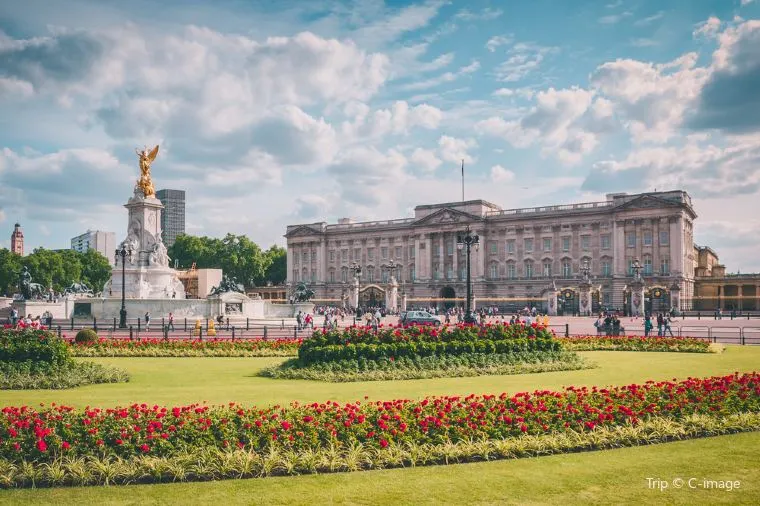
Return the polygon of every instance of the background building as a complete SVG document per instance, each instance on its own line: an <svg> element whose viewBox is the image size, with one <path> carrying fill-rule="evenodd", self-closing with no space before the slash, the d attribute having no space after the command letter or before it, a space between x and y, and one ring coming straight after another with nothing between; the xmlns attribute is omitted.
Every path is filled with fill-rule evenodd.
<svg viewBox="0 0 760 506"><path fill-rule="evenodd" d="M693 244L693 227L696 216L690 196L684 191L633 194L610 194L605 201L507 210L483 200L417 206L413 218L357 223L344 219L335 224L317 223L288 226L286 234L288 284L304 280L315 290L317 299L336 304L346 295L353 277L349 264L356 262L362 266L360 297L361 302L382 301L390 274L387 267L392 260L401 293L407 295L409 304L419 306L461 303L465 295L465 254L456 248L456 236L468 227L480 236L480 246L472 252L473 293L479 306L495 305L512 309L529 305L544 307L549 293L557 293L560 312L576 312L582 266L589 265L594 309L605 307L623 310L630 295L629 284L633 279L635 260L640 262L646 287L647 307L650 311L666 310L675 305L685 309L693 303L696 264L700 253Z"/></svg>
<svg viewBox="0 0 760 506"><path fill-rule="evenodd" d="M177 270L178 279L183 283L187 298L206 298L210 293L213 288L217 287L221 283L223 275L222 269L196 269L194 263L192 268L185 270Z"/></svg>
<svg viewBox="0 0 760 506"><path fill-rule="evenodd" d="M14 224L14 230L11 236L11 252L21 256L25 255L24 254L24 237L19 223Z"/></svg>
<svg viewBox="0 0 760 506"><path fill-rule="evenodd" d="M161 189L156 194L157 198L161 201L164 206L161 216L161 222L162 238L167 248L173 245L178 235L185 233L185 190Z"/></svg>
<svg viewBox="0 0 760 506"><path fill-rule="evenodd" d="M88 230L87 232L71 239L71 249L83 253L91 249L98 251L109 260L112 266L115 261L114 254L116 247L115 233L96 230Z"/></svg>

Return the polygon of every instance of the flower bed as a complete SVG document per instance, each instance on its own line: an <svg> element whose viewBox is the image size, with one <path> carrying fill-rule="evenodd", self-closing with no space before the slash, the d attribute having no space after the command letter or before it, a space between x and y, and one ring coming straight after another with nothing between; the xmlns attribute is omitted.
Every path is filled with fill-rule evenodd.
<svg viewBox="0 0 760 506"><path fill-rule="evenodd" d="M629 336L605 336L588 335L557 338L565 349L577 351L590 351L594 350L607 351L632 351L655 352L678 352L707 353L715 351L709 340L689 337Z"/></svg>
<svg viewBox="0 0 760 506"><path fill-rule="evenodd" d="M343 404L332 402L259 408L236 405L164 407L143 404L109 409L88 408L79 410L63 406L2 408L0 416L0 484L7 486L25 485L51 483L80 483L103 482L159 481L360 469L420 463L442 463L509 456L519 456L653 442L744 430L760 430L760 374L756 372L700 379L648 383L607 388L567 388L563 391L538 391L514 394L429 397L421 400L361 401ZM226 462L230 467L213 467Z"/></svg>
<svg viewBox="0 0 760 506"><path fill-rule="evenodd" d="M204 356L227 357L258 357L281 356L295 356L302 339L220 339L208 338L203 340L193 339L139 339L135 340L125 339L101 339L91 344L81 344L69 341L71 352L74 356L85 357L105 356L124 357L200 357Z"/></svg>
<svg viewBox="0 0 760 506"><path fill-rule="evenodd" d="M28 328L9 329L3 328L0 332L0 389L59 389L94 383L108 383L128 381L128 374L120 370L92 363L77 362L72 359L70 350L65 341L59 338L53 333L45 330Z"/></svg>

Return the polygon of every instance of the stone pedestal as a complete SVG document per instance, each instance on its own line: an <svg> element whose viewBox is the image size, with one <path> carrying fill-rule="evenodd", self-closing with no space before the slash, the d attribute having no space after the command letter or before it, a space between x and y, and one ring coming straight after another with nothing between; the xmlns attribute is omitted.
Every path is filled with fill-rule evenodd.
<svg viewBox="0 0 760 506"><path fill-rule="evenodd" d="M358 279L354 279L354 283L352 288L350 302L352 309L356 309L359 304L359 283Z"/></svg>
<svg viewBox="0 0 760 506"><path fill-rule="evenodd" d="M630 286L631 293L630 302L630 315L635 317L645 315L644 283L640 281L634 281Z"/></svg>
<svg viewBox="0 0 760 506"><path fill-rule="evenodd" d="M386 308L392 310L397 309L398 305L398 284L395 278L391 278L390 286L386 293Z"/></svg>
<svg viewBox="0 0 760 506"><path fill-rule="evenodd" d="M591 287L590 283L581 282L579 286L579 310L581 315L586 316L590 316L591 312L592 304L591 291Z"/></svg>
<svg viewBox="0 0 760 506"><path fill-rule="evenodd" d="M549 316L557 316L557 291L549 289L546 293L546 299L548 311Z"/></svg>
<svg viewBox="0 0 760 506"><path fill-rule="evenodd" d="M159 200L154 197L144 197L138 188L125 206L129 212L127 236L119 247L124 246L129 254L125 257L118 256L111 280L104 289L104 293L111 298L121 298L122 284L122 262L124 263L125 289L125 296L130 299L185 299L184 287L178 278L175 270L170 267L167 249L162 240L160 222L163 206Z"/></svg>

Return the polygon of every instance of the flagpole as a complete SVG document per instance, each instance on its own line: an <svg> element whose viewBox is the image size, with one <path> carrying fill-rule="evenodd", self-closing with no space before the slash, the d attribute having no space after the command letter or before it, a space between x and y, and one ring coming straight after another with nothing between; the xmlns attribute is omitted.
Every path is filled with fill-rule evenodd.
<svg viewBox="0 0 760 506"><path fill-rule="evenodd" d="M462 202L466 201L465 200L464 187L464 159L462 159L461 173L462 185Z"/></svg>

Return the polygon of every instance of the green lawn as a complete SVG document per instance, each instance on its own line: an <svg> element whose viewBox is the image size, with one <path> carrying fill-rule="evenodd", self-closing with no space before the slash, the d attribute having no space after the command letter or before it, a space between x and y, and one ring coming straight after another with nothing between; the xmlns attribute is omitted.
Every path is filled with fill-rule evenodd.
<svg viewBox="0 0 760 506"><path fill-rule="evenodd" d="M0 503L25 505L56 504L301 504L308 505L331 504L645 504L758 504L760 500L760 432L658 445L597 452L495 462L338 474L196 483L82 488L0 491ZM705 478L715 480L739 480L740 487L734 491L681 488L661 491L649 488L647 478L658 478L671 482L676 478L687 480L693 477L700 483Z"/></svg>
<svg viewBox="0 0 760 506"><path fill-rule="evenodd" d="M172 503L177 504L414 504L575 503L608 504L655 502L692 504L701 503L759 504L760 500L760 432L637 448L487 463L327 475L163 485L0 491L0 504ZM339 384L265 379L255 375L257 370L284 360L279 358L112 358L95 360L125 369L132 375L131 383L88 386L64 391L0 391L0 406L56 402L78 406L112 406L134 402L174 405L203 401L214 403L237 402L263 404L324 400L351 401L368 396L373 399L416 398L427 395L512 392L539 389L556 389L566 385L608 385L749 371L760 369L760 347L732 347L719 354L609 352L587 352L581 353L599 365L594 369L542 374ZM671 480L677 477L742 481L738 491L670 490L663 492L647 489L646 477Z"/></svg>
<svg viewBox="0 0 760 506"><path fill-rule="evenodd" d="M586 352L580 353L598 364L597 368L584 370L507 376L492 376L377 382L327 383L296 380L275 380L256 376L256 370L285 360L281 358L113 358L91 359L125 369L133 376L129 383L94 385L67 390L47 391L16 391L0 390L0 405L36 404L53 402L79 406L95 406L110 407L134 402L167 405L176 405L196 402L223 403L234 401L249 404L286 404L292 401L353 401L368 396L373 399L417 398L433 394L497 393L542 389L556 389L566 385L611 385L694 376L701 377L738 371L750 371L760 368L760 347L744 347L734 346L719 354L617 352Z"/></svg>

